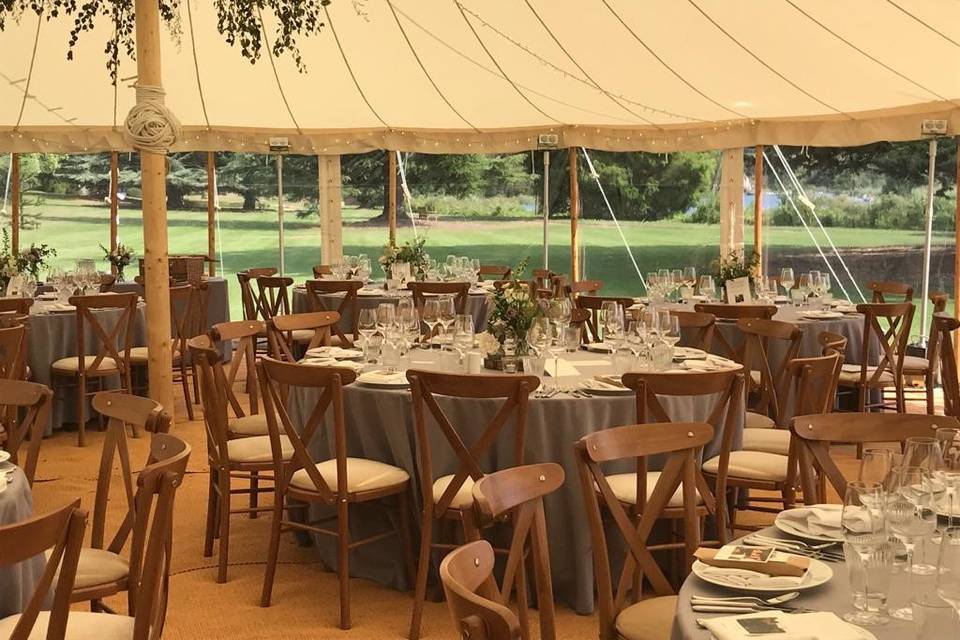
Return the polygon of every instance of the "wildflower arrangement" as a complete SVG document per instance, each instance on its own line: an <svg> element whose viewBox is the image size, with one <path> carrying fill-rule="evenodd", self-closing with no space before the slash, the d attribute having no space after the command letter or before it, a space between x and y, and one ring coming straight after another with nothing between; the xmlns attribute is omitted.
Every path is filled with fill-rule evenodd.
<svg viewBox="0 0 960 640"><path fill-rule="evenodd" d="M509 340L513 340L516 355L524 355L528 353L535 321L547 313L550 301L533 298L527 282L520 279L527 266L528 259L524 258L512 271L510 280L492 293L491 310L487 324L487 331L478 337L478 343L481 349L489 355L503 355L505 343Z"/></svg>
<svg viewBox="0 0 960 640"><path fill-rule="evenodd" d="M40 280L40 272L49 267L49 259L57 254L56 250L46 244L33 244L16 254L12 253L10 236L8 230L4 229L0 246L0 288L5 289L11 277L18 274L30 274L35 280Z"/></svg>
<svg viewBox="0 0 960 640"><path fill-rule="evenodd" d="M124 280L123 272L125 267L131 263L135 255L134 250L128 246L121 243L117 245L116 249L112 251L101 244L100 247L104 252L105 259L117 270L117 278L120 282Z"/></svg>
<svg viewBox="0 0 960 640"><path fill-rule="evenodd" d="M385 271L395 263L406 263L410 265L411 271L417 278L422 278L428 264L428 255L424 248L426 239L423 235L411 242L407 241L401 246L390 244L384 246L382 253L378 260L379 264L383 266Z"/></svg>
<svg viewBox="0 0 960 640"><path fill-rule="evenodd" d="M748 276L751 285L755 284L755 280L759 277L760 269L760 257L758 253L752 252L749 261L742 252L734 250L715 262L715 271L718 286L723 287L727 281Z"/></svg>

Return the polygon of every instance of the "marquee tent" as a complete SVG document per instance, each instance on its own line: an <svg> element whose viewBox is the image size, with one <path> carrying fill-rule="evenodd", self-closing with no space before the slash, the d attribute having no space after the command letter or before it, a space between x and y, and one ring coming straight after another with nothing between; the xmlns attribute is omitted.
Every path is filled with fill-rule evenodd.
<svg viewBox="0 0 960 640"><path fill-rule="evenodd" d="M378 148L444 153L511 152L538 147L539 134L557 134L556 146L655 151L739 147L761 144L836 146L919 138L923 119L948 120L947 135L960 129L960 3L929 0L506 0L336 0L325 8L327 25L322 32L299 40L306 70L300 73L291 56L265 56L252 65L217 32L213 2L181 1L181 36L163 34L162 69L168 104L184 126L184 135L174 149L267 152L270 136L288 136L291 152L309 154L351 153ZM127 150L122 123L134 101L135 61L122 58L117 88L108 77L103 50L111 31L105 19L81 36L72 62L65 59L71 19L24 16L0 34L0 152ZM267 22L264 32L272 43L273 27Z"/></svg>

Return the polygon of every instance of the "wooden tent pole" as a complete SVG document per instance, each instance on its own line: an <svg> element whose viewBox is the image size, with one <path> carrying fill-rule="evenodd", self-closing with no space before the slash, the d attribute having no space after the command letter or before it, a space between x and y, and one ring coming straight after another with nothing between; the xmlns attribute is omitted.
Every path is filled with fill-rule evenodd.
<svg viewBox="0 0 960 640"><path fill-rule="evenodd" d="M110 206L110 248L111 252L116 251L118 244L118 153L114 151L110 156L110 190L109 194ZM111 273L114 275L118 274L115 266L111 264Z"/></svg>
<svg viewBox="0 0 960 640"><path fill-rule="evenodd" d="M141 159L142 206L144 247L145 281L144 290L146 301L149 394L151 398L160 403L169 414L173 414L173 396L167 214L165 185L166 169L166 156L162 153L140 151ZM135 0L135 24L138 84L146 86L162 87L160 24L158 0Z"/></svg>
<svg viewBox="0 0 960 640"><path fill-rule="evenodd" d="M755 197L754 208L754 252L758 259L761 275L763 275L763 247L762 243L763 225L763 205L762 201L763 193L763 146L758 144L755 148L755 170L754 193Z"/></svg>
<svg viewBox="0 0 960 640"><path fill-rule="evenodd" d="M20 218L20 206L21 202L20 179L20 155L14 152L11 156L11 194L12 198L11 207L11 250L14 255L19 254Z"/></svg>
<svg viewBox="0 0 960 640"><path fill-rule="evenodd" d="M955 317L960 318L960 137L957 137L956 182L958 190L958 196L956 204L955 223L955 248L954 281L953 298L954 296L954 311ZM960 350L957 350L958 356L960 360Z"/></svg>
<svg viewBox="0 0 960 640"><path fill-rule="evenodd" d="M577 149L574 147L568 148L569 169L570 207L571 261L571 280L576 283L580 278L580 268L578 234L578 229L580 210Z"/></svg>
<svg viewBox="0 0 960 640"><path fill-rule="evenodd" d="M321 262L330 265L342 256L342 213L341 209L342 197L341 157L337 155L319 155L318 160L318 195L320 214L321 240Z"/></svg>
<svg viewBox="0 0 960 640"><path fill-rule="evenodd" d="M395 151L387 150L388 162L388 213L389 235L389 243L392 247L396 245L397 209L397 163Z"/></svg>
<svg viewBox="0 0 960 640"><path fill-rule="evenodd" d="M215 186L215 152L207 152L206 166L207 178L207 222L208 256L209 260L208 265L208 274L212 277L216 275L217 263L216 233Z"/></svg>

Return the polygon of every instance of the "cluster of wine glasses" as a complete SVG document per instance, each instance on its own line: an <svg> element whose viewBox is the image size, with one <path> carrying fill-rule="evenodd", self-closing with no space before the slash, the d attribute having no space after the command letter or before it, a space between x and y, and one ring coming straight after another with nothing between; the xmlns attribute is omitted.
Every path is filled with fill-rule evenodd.
<svg viewBox="0 0 960 640"><path fill-rule="evenodd" d="M353 256L346 255L334 261L330 266L332 275L339 280L343 280L355 278L366 284L371 276L371 264L367 254L361 254Z"/></svg>
<svg viewBox="0 0 960 640"><path fill-rule="evenodd" d="M401 298L395 303L389 302L380 303L376 308L370 307L360 309L358 321L358 332L363 338L362 348L366 362L378 362L392 368L397 366L401 358L407 355L410 349L421 345L421 322L428 327L427 340L429 349L430 339L436 331L440 331L438 343L464 352L473 347L474 341L472 316L456 314L454 296L443 295L427 297L419 315L411 298Z"/></svg>
<svg viewBox="0 0 960 640"><path fill-rule="evenodd" d="M480 259L450 254L446 256L445 261L441 263L428 257L426 271L427 279L433 281L453 281L475 283L479 280Z"/></svg>
<svg viewBox="0 0 960 640"><path fill-rule="evenodd" d="M693 296L694 288L702 281L698 281L696 268L691 266L680 269L660 269L655 272L649 272L646 277L646 285L648 296L655 302L665 301L675 294L677 298ZM711 283L713 277L705 276L710 278ZM714 290L711 288L711 297ZM705 292L700 295L707 295Z"/></svg>
<svg viewBox="0 0 960 640"><path fill-rule="evenodd" d="M795 276L793 268L786 267L781 269L779 284L791 299L795 305L800 306L807 303L811 297L822 301L830 292L832 288L830 273L815 270ZM776 284L768 281L767 289L773 296L777 295Z"/></svg>
<svg viewBox="0 0 960 640"><path fill-rule="evenodd" d="M77 267L72 270L67 270L57 267L51 269L48 276L48 280L56 293L58 302L66 302L70 297L78 292L82 295L98 292L101 280L101 274L96 270L93 261L79 261Z"/></svg>
<svg viewBox="0 0 960 640"><path fill-rule="evenodd" d="M907 439L902 455L887 448L868 448L863 451L858 481L848 483L841 520L844 536L844 549L849 568L854 597L854 611L845 615L846 620L859 624L885 624L888 615L905 620L913 620L913 608L908 605L887 610L887 598L896 550L901 549L906 557L905 573L910 583L911 599L922 598L922 580L934 585L940 598L960 612L960 525L960 446L960 429L940 428L933 437L912 437ZM939 538L939 558L926 554L920 562L915 560L917 545L934 545ZM948 516L947 528L938 532L938 514Z"/></svg>

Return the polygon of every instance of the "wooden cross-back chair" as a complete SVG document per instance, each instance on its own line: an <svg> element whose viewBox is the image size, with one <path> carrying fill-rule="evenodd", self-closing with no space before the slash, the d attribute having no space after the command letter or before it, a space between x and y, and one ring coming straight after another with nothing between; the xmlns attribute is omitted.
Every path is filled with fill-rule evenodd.
<svg viewBox="0 0 960 640"><path fill-rule="evenodd" d="M746 428L771 428L782 424L781 415L783 404L784 387L789 377L789 365L799 354L802 332L795 324L784 322L754 318L745 318L737 321L737 327L744 337L742 362L750 374L748 386L748 407ZM774 346L782 350L779 359L772 353ZM749 402L751 394L754 398L753 402Z"/></svg>
<svg viewBox="0 0 960 640"><path fill-rule="evenodd" d="M670 310L671 315L677 318L681 331L687 330L687 338L680 342L685 346L696 348L706 351L710 350L713 344L715 328L715 316L709 313L703 313L692 311L676 311Z"/></svg>
<svg viewBox="0 0 960 640"><path fill-rule="evenodd" d="M565 290L567 279L567 275L555 275L550 278L550 289L552 290L552 294L555 299L558 299L566 295Z"/></svg>
<svg viewBox="0 0 960 640"><path fill-rule="evenodd" d="M914 291L913 287L904 283L889 281L875 281L869 283L869 287L872 292L872 302L877 303L888 303L886 296L900 296L903 298L898 302L912 302Z"/></svg>
<svg viewBox="0 0 960 640"><path fill-rule="evenodd" d="M54 395L58 388L76 387L78 446L85 446L85 417L89 383L94 380L102 384L104 378L108 376L120 376L120 388L128 393L132 391L130 354L132 346L138 296L134 293L108 295L76 296L69 298L69 303L76 307L77 347L77 356L59 359L51 364L51 379ZM92 344L88 345L87 334L88 329L94 334ZM87 352L90 347L94 348L94 354Z"/></svg>
<svg viewBox="0 0 960 640"><path fill-rule="evenodd" d="M553 282L553 278L558 275L550 269L533 269L532 274L538 290L538 294L541 292L547 292L552 296L554 292Z"/></svg>
<svg viewBox="0 0 960 640"><path fill-rule="evenodd" d="M478 273L480 280L491 279L484 276L493 276L493 280L499 280L508 279L513 270L510 267L501 265L487 264L481 264Z"/></svg>
<svg viewBox="0 0 960 640"><path fill-rule="evenodd" d="M917 377L923 378L924 383L922 388L917 389L912 386L904 388L904 395L911 394L912 398L921 393L926 405L926 412L932 416L935 412L935 402L934 393L939 369L940 343L933 318L932 317L924 356L905 355L903 368L904 376ZM932 292L928 297L933 306L933 315L945 311L949 298L947 294L940 292Z"/></svg>
<svg viewBox="0 0 960 640"><path fill-rule="evenodd" d="M263 319L260 314L260 298L259 291L254 289L251 281L263 276L272 276L277 273L277 269L270 267L268 268L253 268L244 270L237 273L237 277L240 285L241 297L244 319L249 320Z"/></svg>
<svg viewBox="0 0 960 640"><path fill-rule="evenodd" d="M99 289L99 293L106 293L112 291L113 288L117 280L115 275L109 274L100 274Z"/></svg>
<svg viewBox="0 0 960 640"><path fill-rule="evenodd" d="M24 379L26 375L27 344L28 330L27 325L17 323L5 328L0 328L0 379L11 379L15 380Z"/></svg>
<svg viewBox="0 0 960 640"><path fill-rule="evenodd" d="M221 359L209 335L193 337L188 342L191 358L197 363L206 432L209 474L207 514L204 542L204 558L213 556L214 539L219 539L219 549L217 582L226 583L229 551L230 514L245 514L252 518L262 511L270 511L272 507L260 507L258 499L259 493L273 490L259 485L259 480L274 469L271 441L268 434L240 437L231 434L229 408L237 399L230 397L230 389ZM232 494L249 494L249 506L233 510L231 507ZM231 478L249 481L249 488L233 489ZM283 438L288 448L288 453L292 453L287 440Z"/></svg>
<svg viewBox="0 0 960 640"><path fill-rule="evenodd" d="M566 296L575 305L577 298L581 295L589 295L594 296L598 295L604 285L603 281L599 280L582 280L568 283L562 285L562 295Z"/></svg>
<svg viewBox="0 0 960 640"><path fill-rule="evenodd" d="M53 395L49 388L41 384L19 380L4 379L0 378L0 434L4 435L3 448L10 454L12 463L21 465L30 486L32 487L41 445L48 421ZM25 448L25 454L21 460L21 448Z"/></svg>
<svg viewBox="0 0 960 640"><path fill-rule="evenodd" d="M908 437L933 437L937 428L960 428L960 421L950 416L932 416L924 414L884 413L834 413L832 414L806 415L795 417L793 421L793 432L797 443L800 462L800 478L805 495L816 496L816 502L827 502L826 497L818 486L814 472L823 476L841 497L845 491L846 479L830 454L830 444L835 443L855 443L859 445L874 443L903 443Z"/></svg>
<svg viewBox="0 0 960 640"><path fill-rule="evenodd" d="M363 286L363 282L356 280L306 280L306 293L308 301L308 308L312 311L337 311L340 316L340 322L332 326L333 332L332 341L345 348L353 348L358 335L359 309L358 292ZM343 294L335 309L329 308L327 303L322 296L326 296L339 293ZM343 318L350 318L350 326L344 326Z"/></svg>
<svg viewBox="0 0 960 640"><path fill-rule="evenodd" d="M342 630L351 628L349 554L352 549L384 539L385 534L381 533L362 539L352 539L349 527L349 508L351 504L394 500L399 523L390 533L399 536L410 580L414 570L409 527L409 503L410 477L403 469L375 460L347 456L347 427L344 415L342 388L355 380L356 372L346 368L301 365L263 357L257 364L271 443L275 482L272 529L260 606L269 606L278 559L280 536L285 529L332 536L336 540L340 603L339 625ZM292 388L312 390L317 400L302 424L295 424L286 408L288 394ZM326 427L332 431L333 457L317 463L309 451ZM321 526L331 519L309 520L308 508L317 504L336 508L336 529ZM287 455L282 437L292 449L292 456ZM287 517L295 511L304 515L299 518Z"/></svg>
<svg viewBox="0 0 960 640"><path fill-rule="evenodd" d="M694 305L695 312L708 313L714 316L716 321L736 322L741 319L751 318L769 320L777 313L776 305L744 304L703 303L698 303ZM743 363L743 350L742 345L736 348L718 327L714 332L714 342L709 351Z"/></svg>
<svg viewBox="0 0 960 640"><path fill-rule="evenodd" d="M457 547L445 556L440 565L440 576L448 606L458 637L473 640L521 640L521 625L516 613L498 601L495 591L487 586L494 580L493 573L495 561L494 548L485 540L479 540Z"/></svg>
<svg viewBox="0 0 960 640"><path fill-rule="evenodd" d="M332 275L332 270L329 264L320 264L313 266L312 271L314 278L321 279L323 276Z"/></svg>
<svg viewBox="0 0 960 640"><path fill-rule="evenodd" d="M708 468L705 462L703 471L698 468L695 474L703 508L699 519L711 514L716 520L719 543L725 544L728 536L727 515L724 500L726 492L726 469L739 422L742 416L744 395L744 376L740 368L728 371L695 373L680 375L665 373L625 373L622 378L623 385L635 392L637 423L668 423L672 420L660 400L660 396L679 396L692 401L693 396L716 394L716 398L706 421L714 431L721 434L719 454L714 457L723 473L714 474L715 482L711 488L704 473ZM609 477L624 503L638 505L634 513L639 514L649 493L648 483L657 481L657 473L648 471L646 458L638 457L636 471ZM684 518L686 514L678 510L667 510L663 516L668 519ZM679 548L676 544L666 544L663 549Z"/></svg>
<svg viewBox="0 0 960 640"><path fill-rule="evenodd" d="M608 428L585 436L575 446L576 462L590 530L597 595L599 634L600 640L641 637L668 638L677 600L673 587L653 556L648 540L656 524L669 508L682 511L685 531L683 542L688 565L701 540L700 518L697 492L701 498L712 496L699 477L699 456L704 446L714 438L714 428L707 423L651 423ZM665 456L663 467L651 491L641 491L636 494L643 502L639 509L630 509L617 495L601 465L618 461L645 460L651 456ZM617 531L627 549L619 579L614 579L603 510L611 515ZM641 600L644 578L649 583L656 597Z"/></svg>
<svg viewBox="0 0 960 640"><path fill-rule="evenodd" d="M828 355L831 353L838 353L841 357L845 359L846 351L848 344L848 337L827 331L823 331L818 334L817 339L818 343L821 347L821 355Z"/></svg>
<svg viewBox="0 0 960 640"><path fill-rule="evenodd" d="M4 542L0 547L0 566L11 567L46 553L45 569L21 613L0 619L0 635L11 640L27 640L31 638L44 638L58 640L65 638L70 612L70 597L88 514L80 508L80 499L76 500L54 511L0 527L0 537ZM52 602L47 602L48 594L52 594Z"/></svg>
<svg viewBox="0 0 960 640"><path fill-rule="evenodd" d="M416 310L421 314L427 296L436 295L453 295L456 315L465 314L467 299L469 294L470 284L465 282L407 282L407 288L411 291Z"/></svg>
<svg viewBox="0 0 960 640"><path fill-rule="evenodd" d="M933 319L933 324L940 346L940 374L943 396L943 409L945 415L960 418L960 380L958 380L957 355L953 337L960 328L960 320L955 319L949 313L936 313Z"/></svg>
<svg viewBox="0 0 960 640"><path fill-rule="evenodd" d="M420 463L419 480L422 496L421 540L414 597L414 606L409 637L413 640L418 639L432 549L451 549L449 544L434 543L433 536L435 521L450 520L461 521L467 539L475 539L478 535L472 514L473 498L471 493L474 483L484 476L483 460L510 422L513 430L514 466L523 465L524 442L529 396L540 384L536 376L460 375L410 369L406 374L411 386L416 437ZM482 430L471 429L469 433L477 435L471 444L466 444L461 434L450 421L438 402L438 396L491 401L500 400L499 409ZM431 422L443 434L443 441L456 457L456 464L452 474L435 477L432 463Z"/></svg>
<svg viewBox="0 0 960 640"><path fill-rule="evenodd" d="M335 311L322 311L295 314L279 315L267 320L267 333L270 355L277 359L295 363L305 351L320 346L330 345L333 329L339 321L341 315Z"/></svg>
<svg viewBox="0 0 960 640"><path fill-rule="evenodd" d="M266 324L261 321L240 320L215 324L210 333L211 347L216 344L228 341L232 342L232 355L228 371L224 373L224 393L234 417L228 419L228 437L242 437L267 435L266 418L259 412L259 386L257 382L256 359L256 347L259 336L266 334ZM244 388L248 396L248 413L238 399L235 391L242 366L244 373Z"/></svg>
<svg viewBox="0 0 960 640"><path fill-rule="evenodd" d="M903 379L904 358L907 348L915 305L907 303L870 303L857 305L857 311L865 316L861 350L863 362L853 370L842 370L838 386L851 389L857 396L857 410L861 412L875 408L884 409L890 406L882 399L876 403L867 401L870 391L893 387L895 392L895 410L901 413L906 412ZM868 354L876 352L879 347L879 361L877 365L868 365Z"/></svg>
<svg viewBox="0 0 960 640"><path fill-rule="evenodd" d="M500 588L492 581L486 586L495 601L508 607L511 594L516 588L521 637L530 638L525 560L532 557L539 614L540 640L552 640L556 637L553 594L551 577L547 529L543 501L544 497L560 488L564 484L565 475L562 467L552 462L511 468L486 475L474 484L473 493L476 517L480 526L491 525L497 520L509 514L512 520L513 532L506 559L502 582ZM454 614L455 621L463 616L456 614L461 603L448 600L448 606ZM444 583L445 591L450 592Z"/></svg>
<svg viewBox="0 0 960 640"><path fill-rule="evenodd" d="M589 338L596 342L600 341L601 333L600 328L602 320L600 313L604 302L615 302L622 310L625 315L628 308L634 304L633 299L628 297L610 296L603 296L591 294L583 294L576 297L574 301L576 307L580 309L585 309L590 312L590 316L586 322L586 326L589 333Z"/></svg>
<svg viewBox="0 0 960 640"><path fill-rule="evenodd" d="M23 316L28 315L34 302L34 298L14 297L6 297L0 296L0 313L14 313Z"/></svg>
<svg viewBox="0 0 960 640"><path fill-rule="evenodd" d="M266 321L276 316L288 314L292 311L289 291L293 284L293 278L286 276L259 276L255 279L258 289L259 317Z"/></svg>
<svg viewBox="0 0 960 640"><path fill-rule="evenodd" d="M137 567L131 565L120 554L132 533L137 531L135 524L138 517L134 479L126 433L126 425L131 425L137 432L144 431L154 434L168 434L171 422L170 416L163 412L160 404L147 398L113 392L102 392L93 397L93 406L96 412L107 419L107 430L103 441L91 525L91 546L82 550L71 600L75 602L90 601L92 610L103 609L102 599L128 589L130 576L135 576ZM119 476L127 509L112 538L107 537L107 512L114 476L114 461L119 461ZM148 466L159 452L153 451L155 444L152 439ZM138 542L134 541L130 550L139 549ZM130 600L135 599L135 594L130 594Z"/></svg>

